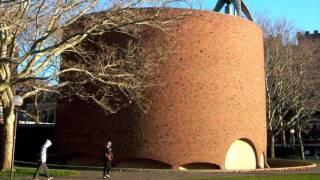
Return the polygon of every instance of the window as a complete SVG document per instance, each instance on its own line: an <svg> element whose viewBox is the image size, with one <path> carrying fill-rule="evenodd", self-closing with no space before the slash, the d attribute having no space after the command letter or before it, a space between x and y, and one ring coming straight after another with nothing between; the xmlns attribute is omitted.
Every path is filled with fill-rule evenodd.
<svg viewBox="0 0 320 180"><path fill-rule="evenodd" d="M40 104L38 109L37 110L33 103L29 103L27 104L26 105L25 112L23 118L19 119L19 123L22 124L33 124L37 123L35 122L37 115L37 111L39 111L39 124L55 124L56 120L56 103L42 103Z"/></svg>

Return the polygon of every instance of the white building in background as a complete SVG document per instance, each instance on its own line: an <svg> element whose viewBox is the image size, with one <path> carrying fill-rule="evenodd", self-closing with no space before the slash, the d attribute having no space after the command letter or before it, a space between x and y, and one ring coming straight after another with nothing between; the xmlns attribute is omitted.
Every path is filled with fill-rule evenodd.
<svg viewBox="0 0 320 180"><path fill-rule="evenodd" d="M56 115L57 103L55 102L53 103L40 103L39 108L39 124L43 124L54 125L56 122ZM19 124L36 124L35 119L30 116L30 115L34 115L36 111L36 107L35 107L34 103L27 103L22 111L23 112L20 112L18 116Z"/></svg>

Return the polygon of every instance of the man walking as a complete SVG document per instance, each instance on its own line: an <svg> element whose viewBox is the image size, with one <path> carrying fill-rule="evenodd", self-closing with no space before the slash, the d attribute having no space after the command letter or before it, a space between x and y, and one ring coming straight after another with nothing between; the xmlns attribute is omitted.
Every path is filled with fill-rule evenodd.
<svg viewBox="0 0 320 180"><path fill-rule="evenodd" d="M33 177L33 180L38 180L38 176L41 169L43 169L48 179L49 180L53 179L55 177L50 177L48 170L48 168L46 164L47 158L47 150L52 144L52 143L48 138L44 144L41 149L41 154L39 155L41 155L38 166L37 165L37 169Z"/></svg>
<svg viewBox="0 0 320 180"><path fill-rule="evenodd" d="M113 159L113 155L111 147L112 146L112 142L110 141L108 141L106 145L104 150L104 154L103 159L104 159L104 163L103 178L105 179L110 178L110 176L109 172L111 169L111 162Z"/></svg>

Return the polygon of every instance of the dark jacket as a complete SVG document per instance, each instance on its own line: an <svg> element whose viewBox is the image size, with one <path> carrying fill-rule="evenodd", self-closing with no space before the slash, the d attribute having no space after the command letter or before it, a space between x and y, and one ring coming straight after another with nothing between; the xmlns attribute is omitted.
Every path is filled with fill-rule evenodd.
<svg viewBox="0 0 320 180"><path fill-rule="evenodd" d="M104 154L103 158L104 156L104 161L112 161L113 160L113 156L112 149L110 147L106 147L104 150Z"/></svg>

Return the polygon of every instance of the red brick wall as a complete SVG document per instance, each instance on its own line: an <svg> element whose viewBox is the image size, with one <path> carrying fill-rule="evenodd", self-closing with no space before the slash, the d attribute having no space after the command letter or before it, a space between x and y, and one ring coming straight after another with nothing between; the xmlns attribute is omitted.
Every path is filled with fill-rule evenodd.
<svg viewBox="0 0 320 180"><path fill-rule="evenodd" d="M176 168L184 164L197 162L218 164L223 169L225 156L229 147L235 140L243 138L248 139L255 147L258 157L262 153L266 153L266 121L263 47L262 31L253 23L238 17L203 11L193 11L194 15L186 18L183 22L169 31L174 41L173 55L169 59L167 63L161 67L161 74L159 78L166 83L145 94L154 102L148 114L141 115L134 107L124 109L116 115L106 116L97 106L80 101L68 102L60 104L57 117L56 136L57 151L60 157L72 159L71 163L80 164L93 164L98 165L102 156L103 144L108 140L112 140L115 157L115 161L138 158L157 160L171 165ZM147 28L143 33L147 47L165 46L167 42L162 41L162 36ZM174 14L180 11L175 9Z"/></svg>
<svg viewBox="0 0 320 180"><path fill-rule="evenodd" d="M309 32L303 35L302 34L298 34L297 38L299 43L298 43L301 48L304 48L311 53L312 57L310 62L305 62L309 64L310 64L306 73L307 79L306 78L307 84L309 89L312 90L318 91L320 87L320 76L319 78L320 70L320 35L318 31L317 31L313 34L309 34ZM311 102L310 104L314 104L314 101L313 103Z"/></svg>

